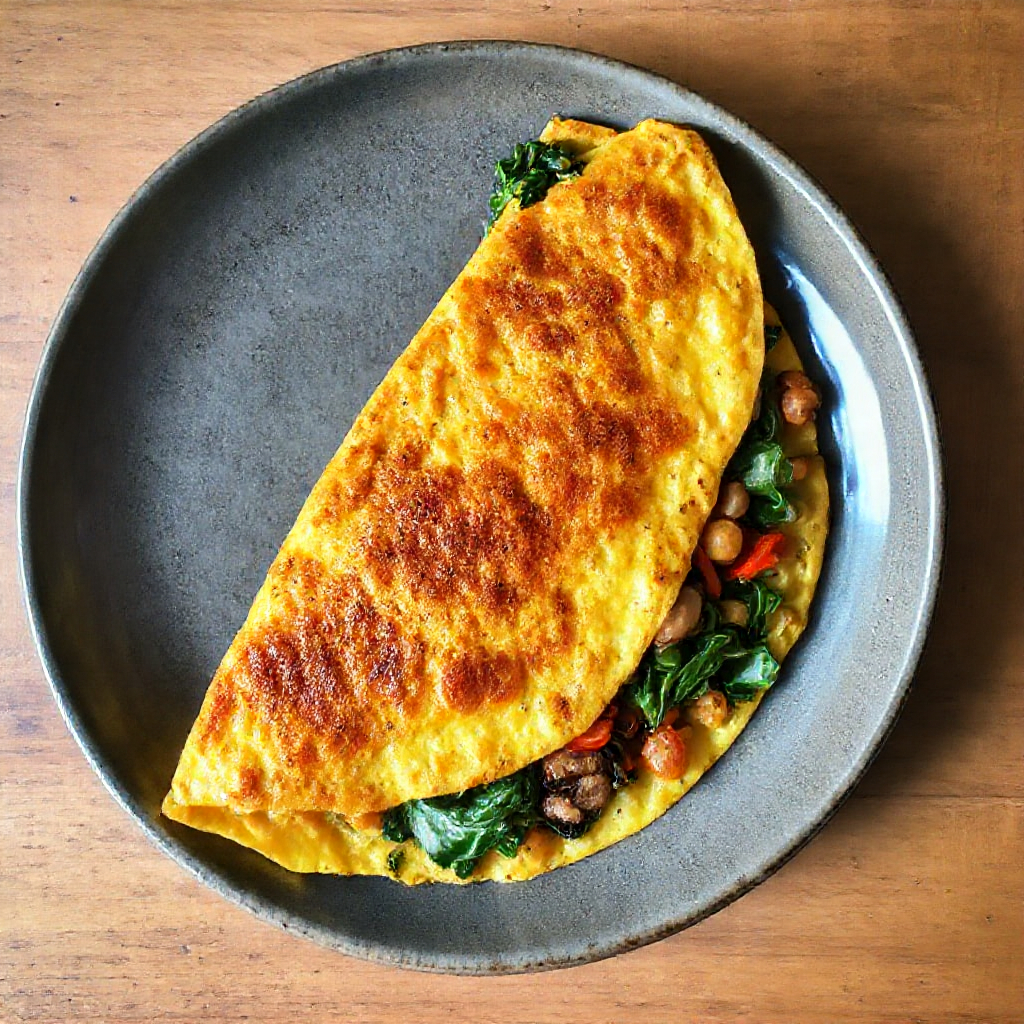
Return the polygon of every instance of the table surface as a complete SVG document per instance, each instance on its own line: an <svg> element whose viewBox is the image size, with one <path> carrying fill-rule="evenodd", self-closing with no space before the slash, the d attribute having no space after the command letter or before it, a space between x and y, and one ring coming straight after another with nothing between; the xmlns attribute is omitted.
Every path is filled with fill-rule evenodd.
<svg viewBox="0 0 1024 1024"><path fill-rule="evenodd" d="M1024 4L973 3L591 0L263 3L235 0L0 3L0 670L0 1020L292 1020L297 1012L349 1021L565 1021L1008 1022L1024 1020L1024 786L1024 655L1022 499L1024 415ZM14 512L17 458L25 404L44 339L72 278L111 217L151 171L200 130L248 98L316 67L391 46L455 38L516 38L572 45L646 66L689 86L747 120L810 171L848 212L888 271L915 328L941 416L950 489L946 575L932 633L903 717L872 769L822 834L765 884L698 927L628 955L554 974L488 979L416 975L340 957L259 922L207 890L152 847L94 777L58 715L33 648L19 593Z"/></svg>

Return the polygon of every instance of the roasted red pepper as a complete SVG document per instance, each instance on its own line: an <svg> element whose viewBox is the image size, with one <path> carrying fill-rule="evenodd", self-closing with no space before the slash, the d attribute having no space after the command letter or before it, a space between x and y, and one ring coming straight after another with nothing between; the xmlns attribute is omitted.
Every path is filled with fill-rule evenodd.
<svg viewBox="0 0 1024 1024"><path fill-rule="evenodd" d="M751 580L761 573L776 566L780 559L780 550L786 540L785 535L780 532L772 532L759 536L752 548L727 570L726 575L727 580Z"/></svg>
<svg viewBox="0 0 1024 1024"><path fill-rule="evenodd" d="M611 737L614 723L612 718L602 716L586 731L568 744L566 749L572 752L594 751L602 749L609 741Z"/></svg>

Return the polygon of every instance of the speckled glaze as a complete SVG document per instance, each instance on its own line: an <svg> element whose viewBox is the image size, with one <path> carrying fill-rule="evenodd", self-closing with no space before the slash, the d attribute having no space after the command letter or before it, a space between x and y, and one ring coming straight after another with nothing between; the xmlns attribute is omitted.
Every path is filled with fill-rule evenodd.
<svg viewBox="0 0 1024 1024"><path fill-rule="evenodd" d="M801 170L747 126L688 91L645 71L581 52L518 42L434 44L369 56L314 73L259 98L213 126L156 171L115 219L75 281L47 342L30 404L22 454L19 503L22 573L32 627L57 703L95 770L157 845L211 887L266 920L351 955L417 969L480 974L548 969L589 961L641 945L695 923L763 880L820 828L863 773L898 715L923 641L939 577L943 508L936 422L910 332L882 272L842 215ZM539 131L553 112L626 127L649 115L694 126L711 142L759 256L767 297L778 307L826 398L821 441L832 472L833 526L814 621L762 708L734 748L678 806L636 837L576 865L523 884L405 888L386 880L292 875L228 841L171 824L158 809L208 682L307 492L372 390L472 252L481 233L494 160Z"/></svg>

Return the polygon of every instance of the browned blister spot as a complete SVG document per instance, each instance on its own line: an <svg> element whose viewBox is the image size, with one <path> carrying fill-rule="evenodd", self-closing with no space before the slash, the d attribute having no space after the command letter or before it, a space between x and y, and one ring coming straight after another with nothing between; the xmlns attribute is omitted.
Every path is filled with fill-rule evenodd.
<svg viewBox="0 0 1024 1024"><path fill-rule="evenodd" d="M568 622L575 613L575 607L571 596L563 589L560 587L554 591L553 610L555 620L559 622Z"/></svg>
<svg viewBox="0 0 1024 1024"><path fill-rule="evenodd" d="M265 721L273 723L273 737L281 763L315 765L327 754L353 753L368 744L379 745L386 730L384 721L412 713L422 695L423 644L401 631L400 624L384 614L355 577L333 577L315 560L292 555L279 561L272 570L283 588L277 621L250 632L233 679L249 706Z"/></svg>
<svg viewBox="0 0 1024 1024"><path fill-rule="evenodd" d="M649 381L645 377L635 349L621 330L615 329L609 331L597 339L603 363L604 381L607 391L611 395L640 401L645 405L653 401L656 405L659 399Z"/></svg>
<svg viewBox="0 0 1024 1024"><path fill-rule="evenodd" d="M564 514L585 500L594 502L593 517L600 521L603 496L610 488L624 481L641 491L656 472L658 462L665 454L682 448L692 436L692 428L682 414L656 395L651 395L640 409L598 399L586 401L570 374L553 375L545 386L549 398L540 411L521 418L513 428L520 444L525 448L538 447L550 455L535 460L556 512L556 520L564 523Z"/></svg>
<svg viewBox="0 0 1024 1024"><path fill-rule="evenodd" d="M301 743L288 760L289 767L302 771L307 771L319 764L321 759L315 743L311 741Z"/></svg>
<svg viewBox="0 0 1024 1024"><path fill-rule="evenodd" d="M579 191L588 208L597 211L605 234L601 241L620 255L622 280L626 282L634 299L642 301L679 294L695 282L700 267L693 262L696 246L698 225L702 226L706 218L694 200L671 194L658 180L607 181L599 179L584 182Z"/></svg>
<svg viewBox="0 0 1024 1024"><path fill-rule="evenodd" d="M351 445L349 449L348 458L351 471L345 474L323 476L316 486L320 499L313 520L313 525L320 526L332 523L344 518L362 506L373 486L375 467L386 450L386 440L378 433L368 439Z"/></svg>
<svg viewBox="0 0 1024 1024"><path fill-rule="evenodd" d="M231 720L236 708L235 695L230 683L230 671L221 667L211 686L211 695L204 713L202 740L204 744L215 744L223 739L230 727Z"/></svg>
<svg viewBox="0 0 1024 1024"><path fill-rule="evenodd" d="M610 485L607 489L604 497L602 523L612 528L631 521L635 518L642 504L645 488L633 481L624 481Z"/></svg>
<svg viewBox="0 0 1024 1024"><path fill-rule="evenodd" d="M656 459L683 448L694 436L693 426L677 408L666 403L653 402L632 420L639 437L640 446L649 458Z"/></svg>
<svg viewBox="0 0 1024 1024"><path fill-rule="evenodd" d="M468 473L453 466L423 467L407 474L387 465L381 473L381 484L370 499L375 514L370 517L361 544L370 570L383 586L398 583L418 600L446 603L457 597L505 618L520 605L520 593L537 563L554 552L556 539L551 515L528 496L518 475L498 462L485 461Z"/></svg>
<svg viewBox="0 0 1024 1024"><path fill-rule="evenodd" d="M475 712L485 706L489 707L509 703L518 697L523 689L526 673L522 657L509 655L505 651L492 654L480 650L456 654L442 669L442 696L446 705L460 712Z"/></svg>
<svg viewBox="0 0 1024 1024"><path fill-rule="evenodd" d="M518 274L533 279L553 279L564 278L579 261L573 257L578 254L565 251L565 247L550 245L550 232L545 230L538 208L529 208L513 221L504 237L503 252L504 261Z"/></svg>
<svg viewBox="0 0 1024 1024"><path fill-rule="evenodd" d="M625 297L625 287L619 278L603 271L591 268L577 270L570 277L566 291L566 302L577 318L590 328L595 330L610 323L614 318Z"/></svg>
<svg viewBox="0 0 1024 1024"><path fill-rule="evenodd" d="M541 282L526 278L518 277L509 279L495 278L483 279L480 286L485 311L492 320L513 322L518 328L523 322L558 318L565 310L565 301L557 289L547 287Z"/></svg>
<svg viewBox="0 0 1024 1024"><path fill-rule="evenodd" d="M255 767L244 767L240 769L238 787L235 795L240 804L249 804L261 797L264 791L263 774L261 770Z"/></svg>
<svg viewBox="0 0 1024 1024"><path fill-rule="evenodd" d="M562 693L556 691L551 698L551 705L557 717L563 721L571 721L573 716L573 706L570 700Z"/></svg>
<svg viewBox="0 0 1024 1024"><path fill-rule="evenodd" d="M598 401L589 406L583 407L571 425L576 441L584 452L598 454L603 461L611 462L623 469L633 466L645 454L638 449L639 436L631 416L604 401Z"/></svg>
<svg viewBox="0 0 1024 1024"><path fill-rule="evenodd" d="M523 340L528 347L537 351L553 355L561 355L572 347L575 339L571 330L560 324L554 324L542 322L528 324L523 330Z"/></svg>
<svg viewBox="0 0 1024 1024"><path fill-rule="evenodd" d="M244 677L247 684L247 694L255 708L263 712L274 722L283 739L303 728L316 732L324 739L335 738L341 731L339 709L331 707L329 701L331 684L324 685L323 666L308 658L309 645L302 628L305 624L300 620L289 630L269 629L261 631L247 645L244 652ZM302 738L296 736L298 747Z"/></svg>

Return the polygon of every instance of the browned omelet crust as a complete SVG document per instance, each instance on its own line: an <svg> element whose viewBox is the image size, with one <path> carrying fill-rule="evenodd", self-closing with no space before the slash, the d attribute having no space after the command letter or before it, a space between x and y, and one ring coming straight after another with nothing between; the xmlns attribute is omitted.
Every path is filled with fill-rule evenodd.
<svg viewBox="0 0 1024 1024"><path fill-rule="evenodd" d="M314 488L213 680L182 755L163 811L200 827L210 808L274 815L327 811L350 817L416 798L457 791L509 774L569 741L596 717L633 670L676 595L727 463L748 422L763 363L761 292L752 250L709 151L696 133L649 120L627 133L565 131L588 163L580 179L557 185L536 206L508 208L369 401Z"/></svg>

